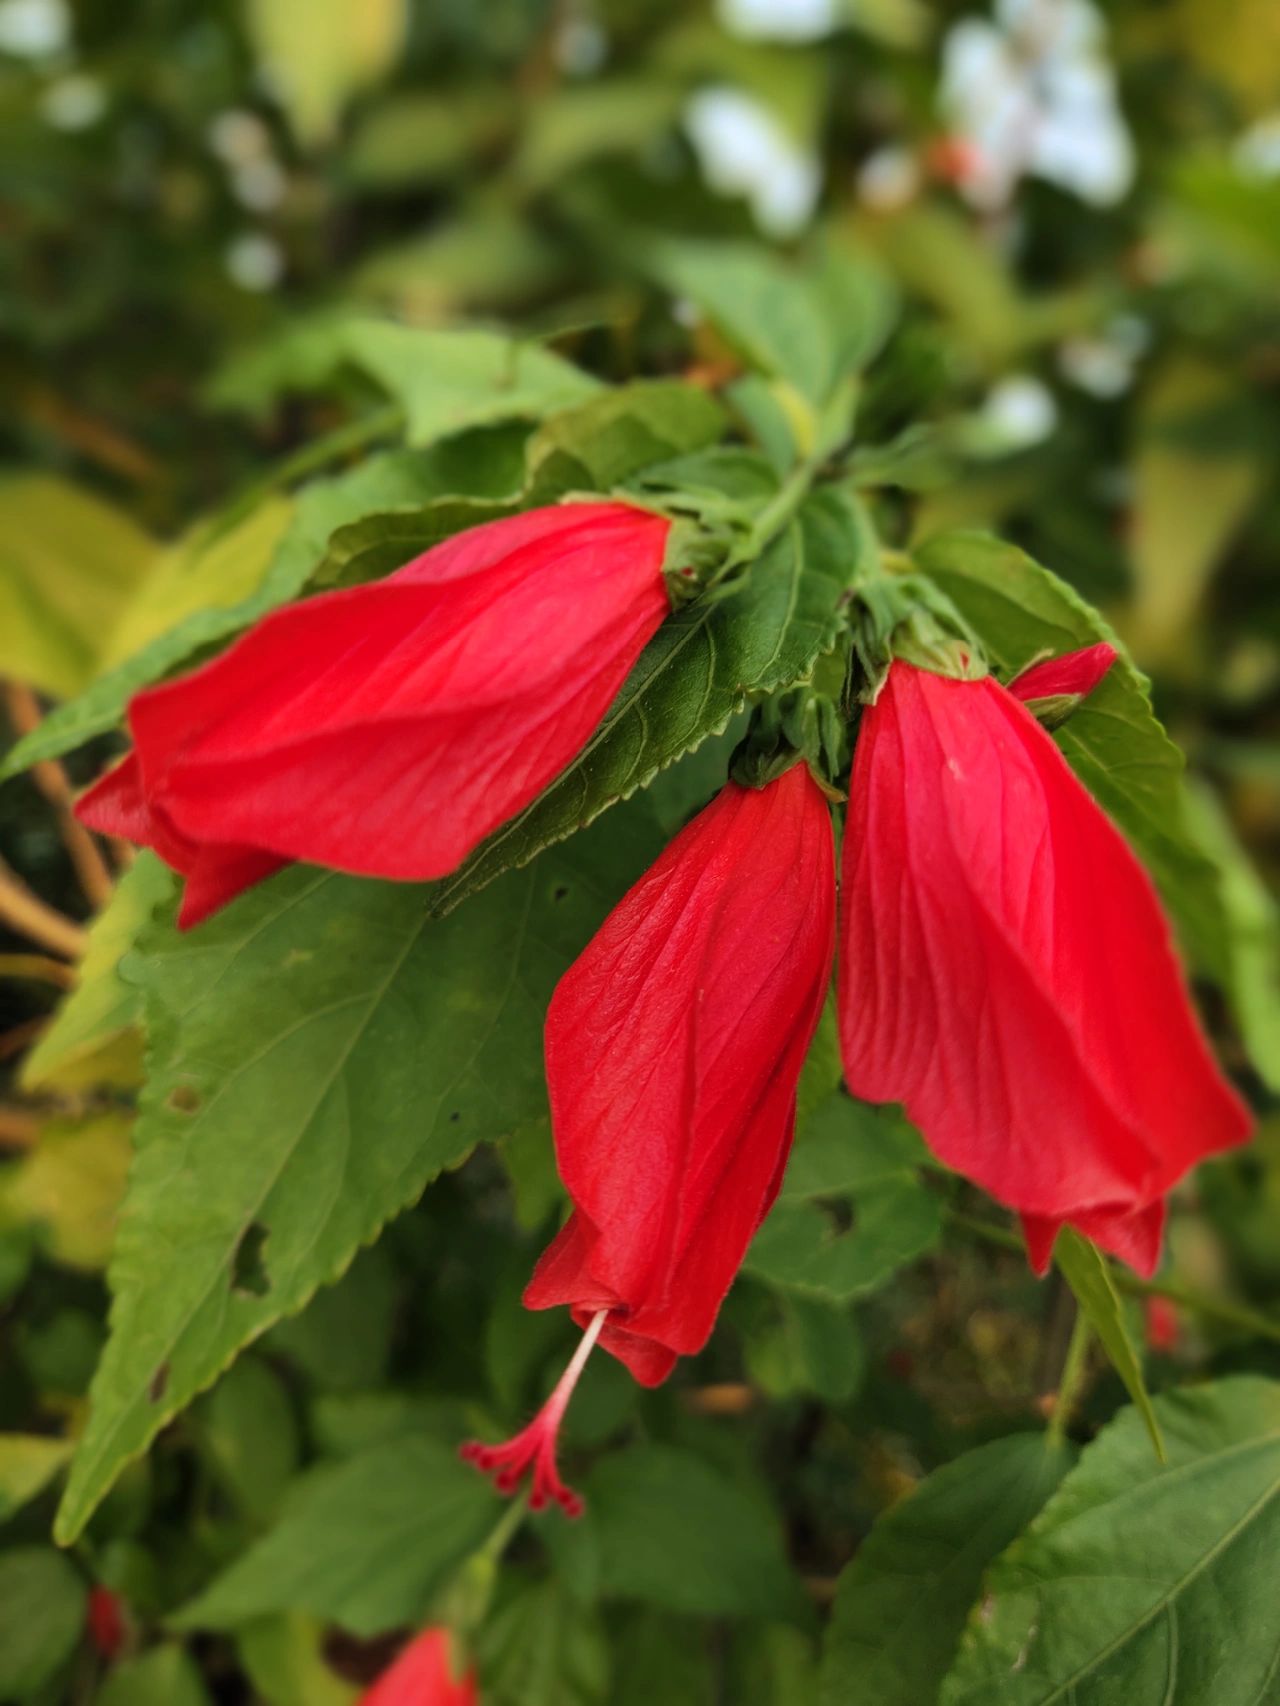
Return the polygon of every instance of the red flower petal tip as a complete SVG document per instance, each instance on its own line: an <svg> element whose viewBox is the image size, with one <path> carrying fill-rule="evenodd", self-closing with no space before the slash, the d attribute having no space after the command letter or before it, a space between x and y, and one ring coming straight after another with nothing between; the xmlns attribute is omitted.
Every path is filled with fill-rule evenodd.
<svg viewBox="0 0 1280 1706"><path fill-rule="evenodd" d="M1086 696L1098 686L1118 657L1115 648L1106 642L1099 642L1091 646L1039 662L1024 670L1009 683L1008 691L1024 703L1038 699Z"/></svg>
<svg viewBox="0 0 1280 1706"><path fill-rule="evenodd" d="M509 1440L494 1445L471 1440L458 1448L461 1458L492 1478L498 1491L506 1496L514 1493L527 1473L531 1471L530 1509L536 1512L556 1503L571 1519L581 1516L584 1506L582 1498L561 1480L555 1454L559 1430L571 1396L609 1312L601 1310L592 1318L571 1360L549 1398L532 1422Z"/></svg>

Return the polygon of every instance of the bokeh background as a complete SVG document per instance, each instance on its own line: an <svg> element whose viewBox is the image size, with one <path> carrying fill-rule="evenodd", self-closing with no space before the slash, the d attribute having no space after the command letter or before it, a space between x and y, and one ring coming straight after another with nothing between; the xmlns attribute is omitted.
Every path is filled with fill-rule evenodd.
<svg viewBox="0 0 1280 1706"><path fill-rule="evenodd" d="M233 602L261 580L280 529L270 497L349 432L351 455L395 438L401 415L372 377L333 359L333 327L360 310L424 326L509 325L607 377L679 372L717 385L735 373L733 353L647 265L655 237L721 235L789 252L829 229L878 258L902 291L904 318L865 386L858 431L883 473L882 520L905 543L956 523L991 527L1022 545L1103 609L1153 679L1156 707L1190 758L1199 837L1220 866L1238 941L1235 1021L1220 1014L1225 1051L1264 1109L1280 1081L1277 888L1280 866L1280 9L1273 0L994 0L993 7L900 0L0 0L0 664L6 717L16 735L202 601ZM475 1267L516 1278L528 1255L484 1204L498 1183L451 1180L195 1411L107 1503L80 1562L124 1593L144 1625L247 1543L300 1460L368 1433L356 1394L398 1404L474 1354ZM849 1320L816 1369L810 1321L772 1320L743 1372L731 1321L759 1321L775 1304L746 1281L684 1428L727 1406L746 1415L820 1616L834 1576L876 1514L930 1467L1015 1417L1061 1362L1062 1325L1013 1252L948 1237L937 1254ZM126 1115L95 1102L92 1143L33 1169L32 1148L52 1122L85 1118L74 1078L32 1098L15 1076L61 990L112 866L95 867L67 825L68 790L93 773L109 741L0 792L0 1429L44 1429L76 1419L105 1328L104 1262L128 1150ZM806 1640L763 1619L732 1636L641 1606L613 1619L619 1693L578 1698L798 1703L813 1698ZM1258 1310L1280 1301L1280 1128L1266 1118L1254 1149L1205 1173L1174 1205L1173 1279ZM210 1639L167 1659L156 1701L343 1702L386 1653L303 1621L258 1642ZM68 1609L14 1699L140 1703L108 1682L81 1636L82 1591L50 1576L41 1598ZM1280 1369L1275 1342L1167 1305L1144 1320L1158 1370ZM48 1501L5 1524L6 1468L0 1461L0 1552L47 1538ZM626 1398L602 1369L582 1426L603 1435ZM140 1045L124 1036L114 1082L128 1088ZM1104 1415L1120 1389L1104 1376L1090 1401ZM531 1179L525 1239L546 1183Z"/></svg>

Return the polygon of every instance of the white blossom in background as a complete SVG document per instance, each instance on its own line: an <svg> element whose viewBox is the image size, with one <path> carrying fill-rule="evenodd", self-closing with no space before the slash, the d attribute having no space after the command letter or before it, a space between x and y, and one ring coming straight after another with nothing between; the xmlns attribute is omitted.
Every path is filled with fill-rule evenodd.
<svg viewBox="0 0 1280 1706"><path fill-rule="evenodd" d="M64 0L0 0L0 52L23 58L37 59L50 57L62 52L70 45L72 29L71 13Z"/></svg>
<svg viewBox="0 0 1280 1706"><path fill-rule="evenodd" d="M244 290L261 293L271 291L280 283L285 271L285 255L279 244L266 233L250 231L242 234L233 241L226 252L225 263L227 271L233 282Z"/></svg>
<svg viewBox="0 0 1280 1706"><path fill-rule="evenodd" d="M860 203L876 212L891 212L906 205L916 197L922 187L922 173L918 157L911 149L897 145L886 145L876 149L862 162L855 176L855 189Z"/></svg>
<svg viewBox="0 0 1280 1706"><path fill-rule="evenodd" d="M727 86L705 88L692 96L685 107L685 127L708 185L720 195L746 197L760 230L771 237L784 238L797 234L811 219L821 190L821 170L817 155L799 145L769 108L747 92Z"/></svg>
<svg viewBox="0 0 1280 1706"><path fill-rule="evenodd" d="M1256 122L1238 138L1233 152L1236 165L1246 176L1262 179L1280 177L1280 112L1269 114Z"/></svg>
<svg viewBox="0 0 1280 1706"><path fill-rule="evenodd" d="M1066 379L1090 395L1104 399L1121 396L1132 387L1138 362L1150 346L1152 329L1148 323L1136 314L1116 315L1097 335L1074 337L1065 341L1058 350L1058 367Z"/></svg>
<svg viewBox="0 0 1280 1706"><path fill-rule="evenodd" d="M996 0L994 23L968 17L949 30L943 49L941 101L950 123L973 151L972 165L960 180L960 189L974 205L993 212L1007 205L1021 177L1031 174L1049 180L1095 206L1108 206L1123 198L1134 181L1134 149L1118 103L1113 69L1105 53L1105 24L1092 0Z"/></svg>
<svg viewBox="0 0 1280 1706"><path fill-rule="evenodd" d="M980 411L980 420L989 435L991 449L1009 452L1027 449L1042 442L1052 434L1058 419L1057 404L1050 389L1034 375L1014 374L1002 378L990 390Z"/></svg>
<svg viewBox="0 0 1280 1706"><path fill-rule="evenodd" d="M725 29L743 38L794 42L820 40L832 33L842 21L839 0L718 0L717 17Z"/></svg>
<svg viewBox="0 0 1280 1706"><path fill-rule="evenodd" d="M99 81L86 75L72 74L57 80L45 91L41 100L41 112L46 122L55 130L74 132L90 128L102 118L108 105L107 91Z"/></svg>

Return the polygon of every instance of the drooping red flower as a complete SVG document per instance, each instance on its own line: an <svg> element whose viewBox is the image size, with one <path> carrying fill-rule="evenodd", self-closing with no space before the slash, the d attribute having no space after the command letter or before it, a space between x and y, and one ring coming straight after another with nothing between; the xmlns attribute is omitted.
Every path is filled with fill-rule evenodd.
<svg viewBox="0 0 1280 1706"><path fill-rule="evenodd" d="M567 1305L586 1332L579 1356L596 1336L644 1385L659 1385L679 1357L702 1349L751 1239L777 1195L793 1136L797 1081L829 985L834 933L834 848L828 803L804 764L797 764L760 790L731 783L677 837L611 914L554 992L546 1024L547 1071L557 1160L574 1211L537 1266L523 1301L532 1309ZM532 1426L506 1446L470 1446L466 1453L509 1491L532 1466L535 1502L577 1503L555 1474L555 1433L569 1395L563 1382Z"/></svg>
<svg viewBox="0 0 1280 1706"><path fill-rule="evenodd" d="M398 880L429 880L451 872L486 835L529 803L580 751L670 606L663 574L669 520L626 503L567 503L479 526L447 540L380 582L318 596L273 612L220 656L188 675L139 693L128 707L134 750L81 798L77 814L92 828L151 846L187 880L178 923L187 928L293 859Z"/></svg>
<svg viewBox="0 0 1280 1706"><path fill-rule="evenodd" d="M478 1706L479 1697L474 1669L455 1675L453 1639L449 1631L441 1627L432 1627L424 1631L408 1644L393 1663L362 1696L358 1706Z"/></svg>
<svg viewBox="0 0 1280 1706"><path fill-rule="evenodd" d="M839 998L842 1051L849 1089L867 1101L900 1101L940 1159L1022 1214L1033 1266L1044 1272L1060 1225L1069 1223L1146 1274L1158 1263L1166 1192L1197 1161L1246 1139L1250 1116L1217 1067L1197 1022L1155 890L1142 866L1019 698L1052 696L1092 686L1109 658L1092 651L1031 670L1009 691L993 679L953 680L897 661L858 735L843 856Z"/></svg>

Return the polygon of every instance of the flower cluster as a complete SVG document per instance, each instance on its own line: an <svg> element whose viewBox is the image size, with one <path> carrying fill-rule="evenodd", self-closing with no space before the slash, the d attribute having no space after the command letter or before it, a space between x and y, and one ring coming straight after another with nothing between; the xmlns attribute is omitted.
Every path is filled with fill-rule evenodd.
<svg viewBox="0 0 1280 1706"><path fill-rule="evenodd" d="M1021 1215L1033 1267L1045 1270L1058 1229L1067 1223L1149 1275L1158 1261L1166 1193L1200 1158L1244 1140L1249 1116L1211 1059L1151 880L1038 720L1058 721L1099 685L1117 655L1102 644L1033 666L1006 687L966 656L962 677L897 657L862 714L848 788L838 907L829 742L770 745L766 763L743 765L616 907L556 989L546 1020L546 1065L557 1162L573 1211L538 1263L524 1296L531 1310L567 1306L585 1332L573 1360L537 1418L511 1441L463 1448L507 1492L531 1472L533 1506L581 1507L556 1470L556 1437L577 1377L597 1342L650 1387L705 1344L750 1242L778 1193L792 1143L799 1078L839 954L837 1009L845 1080L856 1097L903 1104L937 1157ZM135 749L81 801L86 823L149 843L187 879L181 921L188 926L291 859L401 880L441 877L533 798L582 750L645 644L668 612L669 521L630 504L578 502L540 510L461 533L377 585L323 595L274 614L203 669L137 696L129 711ZM428 1636L400 1664L439 1664ZM369 1699L399 1700L392 1671Z"/></svg>

